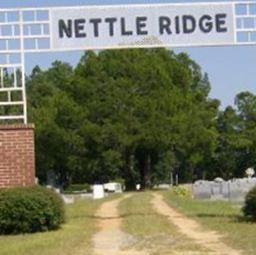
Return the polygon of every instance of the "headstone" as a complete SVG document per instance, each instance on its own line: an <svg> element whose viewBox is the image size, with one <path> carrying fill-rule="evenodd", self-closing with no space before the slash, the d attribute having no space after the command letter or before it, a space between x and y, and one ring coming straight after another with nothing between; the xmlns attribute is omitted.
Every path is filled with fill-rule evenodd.
<svg viewBox="0 0 256 255"><path fill-rule="evenodd" d="M224 179L220 177L218 177L214 179L215 184L216 183L220 183L224 182Z"/></svg>
<svg viewBox="0 0 256 255"><path fill-rule="evenodd" d="M55 172L51 170L47 171L47 186L55 187L56 185L56 179Z"/></svg>
<svg viewBox="0 0 256 255"><path fill-rule="evenodd" d="M167 190L171 188L171 185L169 184L161 184L157 185L157 188L163 190Z"/></svg>
<svg viewBox="0 0 256 255"><path fill-rule="evenodd" d="M229 196L231 201L237 202L241 202L244 201L244 195L241 189L241 186L239 182L231 182L230 185L230 194Z"/></svg>
<svg viewBox="0 0 256 255"><path fill-rule="evenodd" d="M204 199L223 200L223 199L235 202L244 202L244 200L247 194L252 188L256 186L256 178L248 178L234 179L229 181L225 181L220 178L216 178L213 182L207 181L196 181L193 185L193 192L194 198L200 199Z"/></svg>
<svg viewBox="0 0 256 255"><path fill-rule="evenodd" d="M117 184L116 188L115 193L122 193L123 192L123 188L121 183L117 183Z"/></svg>
<svg viewBox="0 0 256 255"><path fill-rule="evenodd" d="M62 198L65 204L73 204L74 202L74 197L72 196L61 195Z"/></svg>
<svg viewBox="0 0 256 255"><path fill-rule="evenodd" d="M230 182L225 182L221 183L221 191L223 198L228 200L229 199L230 191L230 187L229 189Z"/></svg>
<svg viewBox="0 0 256 255"><path fill-rule="evenodd" d="M141 185L140 184L136 184L136 190L139 191L140 191L141 187Z"/></svg>
<svg viewBox="0 0 256 255"><path fill-rule="evenodd" d="M106 192L122 193L123 189L122 191L122 184L120 183L108 183L104 184L104 190L108 191Z"/></svg>
<svg viewBox="0 0 256 255"><path fill-rule="evenodd" d="M94 185L93 188L93 199L100 199L104 198L104 186L102 185Z"/></svg>
<svg viewBox="0 0 256 255"><path fill-rule="evenodd" d="M200 181L196 182L193 186L193 192L194 198L199 199L210 199L211 197L211 187L210 182L204 181Z"/></svg>
<svg viewBox="0 0 256 255"><path fill-rule="evenodd" d="M211 195L214 196L220 196L221 194L221 185L218 183L214 183L216 182L212 183L211 184Z"/></svg>

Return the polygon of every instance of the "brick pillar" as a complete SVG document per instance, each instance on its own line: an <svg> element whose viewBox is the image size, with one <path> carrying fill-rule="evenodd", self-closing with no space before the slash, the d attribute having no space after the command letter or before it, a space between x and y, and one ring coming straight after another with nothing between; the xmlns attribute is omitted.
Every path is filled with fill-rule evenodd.
<svg viewBox="0 0 256 255"><path fill-rule="evenodd" d="M30 186L35 184L35 158L34 135L34 125L29 125L19 124L17 125L0 125L0 188L7 187L21 187Z"/></svg>

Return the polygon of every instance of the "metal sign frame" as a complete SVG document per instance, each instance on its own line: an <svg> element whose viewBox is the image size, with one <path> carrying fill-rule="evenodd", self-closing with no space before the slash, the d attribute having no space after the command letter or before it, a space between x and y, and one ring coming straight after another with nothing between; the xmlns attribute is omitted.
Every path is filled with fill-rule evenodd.
<svg viewBox="0 0 256 255"><path fill-rule="evenodd" d="M27 106L25 80L25 57L26 53L52 52L60 51L83 50L95 50L99 48L95 47L85 47L69 49L54 49L52 38L52 11L63 9L80 9L80 6L74 7L26 8L18 9L0 9L0 121L23 121L26 125L27 121ZM165 6L169 5L173 6L198 5L215 5L228 4L232 5L233 11L235 37L233 45L256 45L256 2L248 1L250 2L244 2L188 3L160 4L152 4L155 6ZM99 49L124 48L140 48L152 47L152 45L142 45L128 46L124 45L116 47L103 47ZM208 46L206 45L192 45L188 43L177 47ZM104 9L119 7L114 5L99 6ZM123 5L121 6L129 8L137 6L149 6L147 5ZM168 45L153 45L153 47L168 47ZM88 9L97 7L95 6L87 6ZM221 46L224 44L214 44L214 46Z"/></svg>

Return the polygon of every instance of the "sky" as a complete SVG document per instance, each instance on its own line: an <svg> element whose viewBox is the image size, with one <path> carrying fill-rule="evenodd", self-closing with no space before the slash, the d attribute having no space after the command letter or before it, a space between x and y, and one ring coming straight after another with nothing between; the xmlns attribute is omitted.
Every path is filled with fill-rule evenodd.
<svg viewBox="0 0 256 255"><path fill-rule="evenodd" d="M222 109L229 105L234 105L234 99L237 94L243 91L249 91L256 94L256 45L254 46L202 47L194 48L177 48L173 49L176 53L185 52L201 66L203 71L208 73L212 87L210 97L219 99L222 103ZM10 0L0 0L0 8L32 7L47 6L45 7L56 6L89 5L124 4L136 4L162 3L185 2L199 2L197 1L188 0L182 1L178 0L174 1L168 0L89 0ZM28 74L36 64L43 68L49 67L54 60L58 59L74 65L78 62L83 52L60 52L56 53L31 53L26 55L26 69ZM213 1L207 1L210 2L217 2L218 0Z"/></svg>

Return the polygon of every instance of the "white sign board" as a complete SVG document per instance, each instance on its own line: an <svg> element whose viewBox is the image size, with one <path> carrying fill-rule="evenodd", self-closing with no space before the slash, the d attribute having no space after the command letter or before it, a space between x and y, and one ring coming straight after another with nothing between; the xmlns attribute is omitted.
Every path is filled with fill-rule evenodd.
<svg viewBox="0 0 256 255"><path fill-rule="evenodd" d="M51 10L51 19L52 47L57 50L62 49L94 49L117 48L174 46L215 45L230 45L234 44L235 40L234 14L233 5L229 3L200 3L196 4L177 4L143 5L107 6L60 8Z"/></svg>

